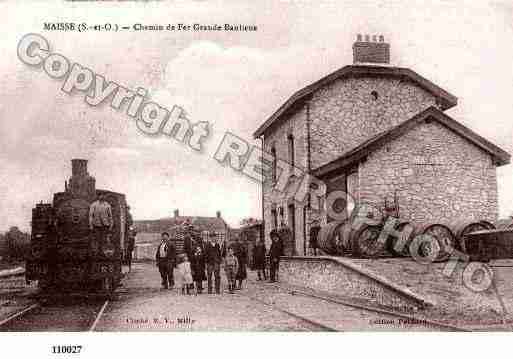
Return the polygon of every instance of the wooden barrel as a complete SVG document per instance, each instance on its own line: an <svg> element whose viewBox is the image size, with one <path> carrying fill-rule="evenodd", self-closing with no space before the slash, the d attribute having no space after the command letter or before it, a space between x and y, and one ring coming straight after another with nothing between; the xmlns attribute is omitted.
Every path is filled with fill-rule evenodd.
<svg viewBox="0 0 513 359"><path fill-rule="evenodd" d="M356 230L351 232L352 255L356 257L369 258L375 258L381 255L384 255L386 251L385 248L385 243L378 242L378 239L382 230L382 225L373 225L363 224Z"/></svg>
<svg viewBox="0 0 513 359"><path fill-rule="evenodd" d="M419 249L418 252L421 256L430 257L433 252L438 253L434 259L435 262L445 261L448 260L453 249L456 245L456 238L451 230L448 226L441 224L429 224L420 228L419 233L429 235L435 238L437 242L429 243L424 242Z"/></svg>
<svg viewBox="0 0 513 359"><path fill-rule="evenodd" d="M325 225L321 226L318 236L318 246L321 250L327 254L332 255L341 255L349 251L350 245L350 223L347 219L343 221L337 221L331 222Z"/></svg>
<svg viewBox="0 0 513 359"><path fill-rule="evenodd" d="M398 250L394 249L396 245L399 240L399 238L395 236L389 235L386 241L386 245L387 251L397 256L406 257L410 257L409 247L413 238L415 232L414 230L409 233L404 232L406 226L411 226L410 222L406 221L399 221L395 226L395 231L401 232L403 236L408 237L400 240L404 243L402 248Z"/></svg>
<svg viewBox="0 0 513 359"><path fill-rule="evenodd" d="M484 221L477 221L459 220L452 226L453 232L456 237L457 242L456 243L456 249L468 254L466 243L466 235L470 233L490 229L489 226L491 223Z"/></svg>

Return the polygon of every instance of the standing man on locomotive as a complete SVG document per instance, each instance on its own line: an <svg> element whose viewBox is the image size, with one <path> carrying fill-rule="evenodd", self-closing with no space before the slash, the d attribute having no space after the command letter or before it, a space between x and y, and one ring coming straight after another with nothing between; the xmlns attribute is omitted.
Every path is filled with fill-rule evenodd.
<svg viewBox="0 0 513 359"><path fill-rule="evenodd" d="M215 232L209 232L209 240L205 248L205 259L207 267L207 277L208 293L211 294L212 292L212 275L214 275L215 286L216 294L220 294L220 265L222 260L222 256L221 247L216 240L216 236Z"/></svg>
<svg viewBox="0 0 513 359"><path fill-rule="evenodd" d="M93 234L93 253L103 255L103 247L107 238L111 231L113 226L113 219L111 205L106 201L106 197L104 194L100 194L97 200L90 205L89 214L89 227Z"/></svg>
<svg viewBox="0 0 513 359"><path fill-rule="evenodd" d="M156 264L159 270L162 280L162 287L165 289L174 288L174 269L176 261L176 250L174 246L169 239L169 235L166 231L161 234L161 242L157 248L156 257Z"/></svg>

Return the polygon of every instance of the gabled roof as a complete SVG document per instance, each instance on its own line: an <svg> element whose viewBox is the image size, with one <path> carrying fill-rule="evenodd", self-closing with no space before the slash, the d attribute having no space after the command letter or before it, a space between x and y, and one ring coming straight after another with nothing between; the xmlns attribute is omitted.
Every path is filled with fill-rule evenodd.
<svg viewBox="0 0 513 359"><path fill-rule="evenodd" d="M253 133L255 138L262 136L267 129L296 104L317 90L327 85L336 80L344 77L370 75L375 76L387 76L408 78L415 83L438 98L443 110L449 109L457 104L457 99L456 97L410 69L389 66L365 65L347 65L296 92L271 116Z"/></svg>
<svg viewBox="0 0 513 359"><path fill-rule="evenodd" d="M351 165L362 159L385 144L399 137L412 128L427 120L431 120L436 121L463 137L492 156L497 166L501 166L510 163L510 154L503 150L452 118L447 115L435 107L430 107L402 123L371 138L333 161L315 169L312 174L317 177L321 178L337 170Z"/></svg>

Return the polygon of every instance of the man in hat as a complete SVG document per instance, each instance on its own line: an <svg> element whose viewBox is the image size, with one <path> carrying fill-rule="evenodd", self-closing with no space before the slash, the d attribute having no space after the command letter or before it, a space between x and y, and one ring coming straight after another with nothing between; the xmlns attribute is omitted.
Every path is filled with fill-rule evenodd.
<svg viewBox="0 0 513 359"><path fill-rule="evenodd" d="M176 251L174 246L169 239L169 235L166 231L161 234L161 242L157 248L156 257L156 263L160 273L162 280L162 286L164 289L173 288L174 284L174 269L176 261Z"/></svg>
<svg viewBox="0 0 513 359"><path fill-rule="evenodd" d="M282 255L282 247L280 239L277 230L273 229L270 233L270 236L272 241L271 246L269 251L270 263L270 282L276 282L277 274L279 267L280 256Z"/></svg>
<svg viewBox="0 0 513 359"><path fill-rule="evenodd" d="M221 247L216 240L216 236L215 232L210 232L209 235L208 241L205 247L205 260L207 268L207 275L208 293L211 294L212 292L212 275L214 275L214 278L216 294L220 294L220 265L222 260L222 256Z"/></svg>

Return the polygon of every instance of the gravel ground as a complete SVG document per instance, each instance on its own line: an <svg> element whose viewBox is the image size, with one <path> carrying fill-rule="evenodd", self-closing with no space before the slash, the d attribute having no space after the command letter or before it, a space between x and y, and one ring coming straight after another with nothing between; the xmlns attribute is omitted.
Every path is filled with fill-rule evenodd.
<svg viewBox="0 0 513 359"><path fill-rule="evenodd" d="M397 318L391 317L299 295L294 295L275 287L262 285L254 280L254 272L248 271L250 279L242 290L230 295L225 289L221 295L181 295L177 289L167 290L160 290L160 279L155 266L149 263L137 263L127 278L119 300L110 303L97 328L101 331L312 331L318 328L302 320L282 312L267 304L271 304L307 319L338 330L371 330L380 331L401 330L405 331L420 330L430 330L421 324L404 324Z"/></svg>
<svg viewBox="0 0 513 359"><path fill-rule="evenodd" d="M168 290L161 290L159 274L154 265L137 263L133 268L133 272L128 275L119 299L110 303L96 330L101 331L271 331L310 331L316 329L303 321L275 310L268 306L258 303L251 299L237 294L229 294L225 289L221 295L210 294L194 295L181 295L178 289ZM247 294L250 290L246 288L242 291ZM225 285L223 280L223 290Z"/></svg>

